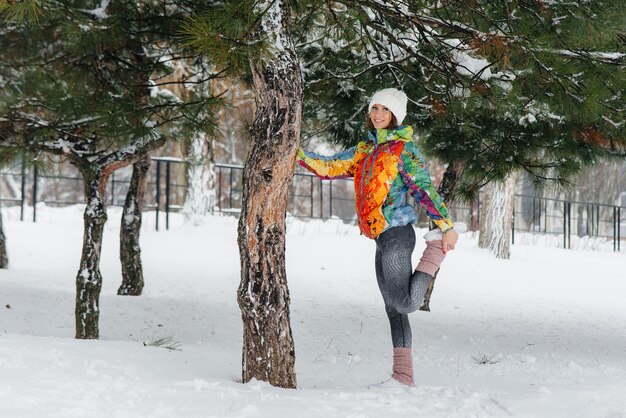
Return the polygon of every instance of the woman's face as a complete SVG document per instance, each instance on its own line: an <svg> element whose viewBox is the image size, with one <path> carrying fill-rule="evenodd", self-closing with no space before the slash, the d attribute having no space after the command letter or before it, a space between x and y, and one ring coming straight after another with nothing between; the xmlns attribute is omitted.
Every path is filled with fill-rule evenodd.
<svg viewBox="0 0 626 418"><path fill-rule="evenodd" d="M384 129L388 127L392 119L392 112L386 107L380 104L374 104L370 112L370 118L373 125L376 129Z"/></svg>

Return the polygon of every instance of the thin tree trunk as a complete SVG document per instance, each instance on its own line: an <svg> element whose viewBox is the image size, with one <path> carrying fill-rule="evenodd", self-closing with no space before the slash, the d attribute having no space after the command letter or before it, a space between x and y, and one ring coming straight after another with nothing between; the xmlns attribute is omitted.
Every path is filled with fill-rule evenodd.
<svg viewBox="0 0 626 418"><path fill-rule="evenodd" d="M511 174L504 182L491 182L486 187L489 191L486 196L488 200L483 199L484 204L482 204L479 243L479 247L489 249L495 254L497 258L509 259L510 257L513 210L516 178L515 174Z"/></svg>
<svg viewBox="0 0 626 418"><path fill-rule="evenodd" d="M91 170L87 169L82 172L85 180L85 193L87 204L84 213L84 230L82 254L79 269L76 280L76 304L75 308L76 328L76 339L99 339L99 299L102 283L102 277L99 269L104 225L107 219L104 190L108 176L103 176L100 169L89 174Z"/></svg>
<svg viewBox="0 0 626 418"><path fill-rule="evenodd" d="M212 138L207 141L207 156L206 160L207 182L207 187L206 192L208 199L208 205L207 209L210 214L213 214L217 205L217 178L215 170L215 140Z"/></svg>
<svg viewBox="0 0 626 418"><path fill-rule="evenodd" d="M477 231L479 230L480 220L479 210L480 202L478 198L476 198L471 202L470 207L470 224L468 229L471 231Z"/></svg>
<svg viewBox="0 0 626 418"><path fill-rule="evenodd" d="M453 198L455 189L462 174L463 170L463 165L460 163L455 163L449 165L445 172L441 183L438 188L438 192L442 198L446 205L451 205ZM431 281L428 289L424 297L424 301L420 309L422 311L430 311L430 301L439 270L436 271ZM431 230L437 227L435 225L432 221L429 226Z"/></svg>
<svg viewBox="0 0 626 418"><path fill-rule="evenodd" d="M142 214L146 183L146 176L151 164L151 157L147 155L133 165L133 172L122 215L120 231L120 258L122 269L122 283L117 292L118 295L128 295L137 296L141 295L144 285L141 257L141 250L139 242L142 219Z"/></svg>
<svg viewBox="0 0 626 418"><path fill-rule="evenodd" d="M146 153L138 159L134 160L133 171L123 210L120 231L120 256L122 275L122 282L117 292L118 295L128 295L137 296L141 295L144 284L141 256L141 249L139 244L143 205L146 182L146 176L151 164L150 154ZM148 105L150 94L149 88L150 82L150 73L138 70L134 73L138 87L134 90L133 95L137 104L143 106ZM146 51L141 42L134 41L129 45L131 48L130 59L138 68L142 68L145 61ZM140 118L131 116L130 120L132 124L137 126L144 123Z"/></svg>
<svg viewBox="0 0 626 418"><path fill-rule="evenodd" d="M200 132L190 140L187 156L187 191L183 210L185 222L198 223L208 214L213 212L215 208L216 190L214 154L213 139L207 140L206 133Z"/></svg>
<svg viewBox="0 0 626 418"><path fill-rule="evenodd" d="M494 221L493 217L494 215L492 208L493 196L496 191L496 182L492 181L484 186L481 190L481 203L480 214L479 235L478 246L481 248L488 248L491 241L493 233L492 232L491 225Z"/></svg>
<svg viewBox="0 0 626 418"><path fill-rule="evenodd" d="M0 268L4 269L8 268L8 257L6 241L6 237L4 233L3 226L2 215L0 211Z"/></svg>
<svg viewBox="0 0 626 418"><path fill-rule="evenodd" d="M290 11L288 4L280 0L274 2L262 16L260 36L266 36L277 50L274 57L251 61L251 66L256 96L256 112L254 121L252 143L243 172L243 200L238 229L238 241L241 263L241 282L238 291L238 301L242 313L243 329L242 381L247 382L254 378L281 387L296 388L295 353L289 317L289 295L285 265L285 224L286 206L294 169L296 155L300 140L302 99L302 88L299 62L287 27ZM262 11L268 8L268 4L261 4Z"/></svg>

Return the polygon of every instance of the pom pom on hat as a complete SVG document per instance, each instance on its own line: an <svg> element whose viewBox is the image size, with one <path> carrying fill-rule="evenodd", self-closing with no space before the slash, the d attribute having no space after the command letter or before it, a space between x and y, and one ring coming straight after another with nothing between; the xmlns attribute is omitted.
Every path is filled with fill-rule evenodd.
<svg viewBox="0 0 626 418"><path fill-rule="evenodd" d="M368 110L369 113L374 105L375 104L379 104L388 108L396 118L398 125L401 125L407 113L407 97L405 93L395 88L387 88L376 92L371 98Z"/></svg>

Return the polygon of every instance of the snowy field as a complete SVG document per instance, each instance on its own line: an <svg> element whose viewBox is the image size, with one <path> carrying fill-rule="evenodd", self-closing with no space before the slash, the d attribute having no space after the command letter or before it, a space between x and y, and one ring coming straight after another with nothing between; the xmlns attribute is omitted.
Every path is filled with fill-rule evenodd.
<svg viewBox="0 0 626 418"><path fill-rule="evenodd" d="M235 293L239 280L239 262L236 241L236 218L215 216L199 227L182 226L180 218L174 218L170 231L153 232L153 213L145 215L142 243L146 285L143 297L116 296L121 279L118 254L119 209L111 209L104 239L100 329L100 341L74 340L74 293L82 236L82 210L79 206L60 209L40 208L37 223L19 222L16 210L3 208L11 267L0 273L0 417L325 417L626 417L626 253L570 250L514 245L512 261L495 260L487 251L478 249L474 237L462 235L458 250L451 252L444 265L431 302L432 313L412 313L416 388L369 388L388 377L391 367L391 346L387 320L373 272L374 242L358 235L357 227L336 222L288 221L287 268L292 299L291 318L296 346L298 390L277 389L261 382L238 383L241 367L241 321ZM144 345L165 336L180 344L177 350ZM424 247L419 239L415 257Z"/></svg>

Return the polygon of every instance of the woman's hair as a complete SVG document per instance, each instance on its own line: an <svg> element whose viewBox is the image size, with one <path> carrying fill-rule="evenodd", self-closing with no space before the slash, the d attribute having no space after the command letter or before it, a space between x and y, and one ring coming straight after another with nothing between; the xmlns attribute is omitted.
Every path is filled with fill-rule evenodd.
<svg viewBox="0 0 626 418"><path fill-rule="evenodd" d="M388 125L385 129L394 129L398 127L398 123L396 117L395 117L392 112L392 116L391 120ZM374 130L375 128L371 120L370 114L368 113L366 117L366 121L365 128L366 126L366 131Z"/></svg>

